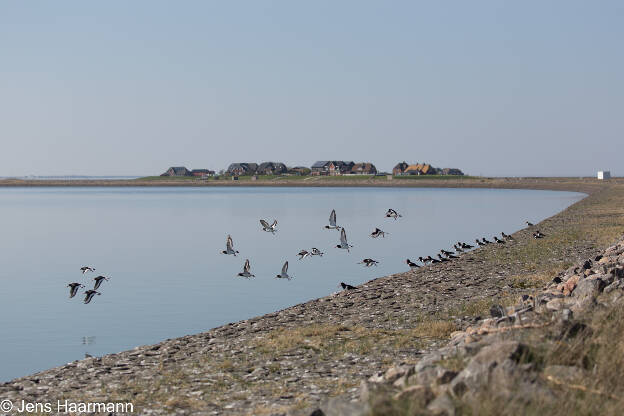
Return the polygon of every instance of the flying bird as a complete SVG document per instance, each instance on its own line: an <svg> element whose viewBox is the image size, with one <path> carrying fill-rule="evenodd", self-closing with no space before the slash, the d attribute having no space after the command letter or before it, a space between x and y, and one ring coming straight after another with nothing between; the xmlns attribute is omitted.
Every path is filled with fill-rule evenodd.
<svg viewBox="0 0 624 416"><path fill-rule="evenodd" d="M302 259L311 255L311 253L306 250L301 250L297 255L299 256L299 260L303 260Z"/></svg>
<svg viewBox="0 0 624 416"><path fill-rule="evenodd" d="M329 229L333 229L340 230L342 227L336 225L336 214L335 209L332 209L329 219L329 225L327 225L323 228Z"/></svg>
<svg viewBox="0 0 624 416"><path fill-rule="evenodd" d="M69 287L70 287L70 294L69 298L73 298L76 295L79 288L84 288L84 285L83 285L79 283L71 283L66 286Z"/></svg>
<svg viewBox="0 0 624 416"><path fill-rule="evenodd" d="M94 295L99 295L102 293L95 291L97 290L87 290L85 293L84 305L90 303Z"/></svg>
<svg viewBox="0 0 624 416"><path fill-rule="evenodd" d="M223 254L229 255L231 254L235 256L239 252L233 249L233 243L232 239L230 235L227 236L226 245L226 250L220 252Z"/></svg>
<svg viewBox="0 0 624 416"><path fill-rule="evenodd" d="M336 248L345 249L349 252L349 248L354 246L348 244L345 229L343 228L341 229L340 244L336 245Z"/></svg>
<svg viewBox="0 0 624 416"><path fill-rule="evenodd" d="M100 275L100 276L95 277L93 280L95 281L94 290L97 290L103 282L104 280L108 281L110 278L103 276Z"/></svg>
<svg viewBox="0 0 624 416"><path fill-rule="evenodd" d="M238 273L238 276L243 277L249 278L251 277L255 277L255 275L251 274L250 271L250 264L249 259L246 259L244 264L243 271L244 272Z"/></svg>
<svg viewBox="0 0 624 416"><path fill-rule="evenodd" d="M292 277L293 276L289 276L287 272L288 270L288 261L286 261L283 266L281 272L281 274L276 275L276 278L282 278L290 280Z"/></svg>
<svg viewBox="0 0 624 416"><path fill-rule="evenodd" d="M313 256L317 255L319 256L323 256L324 253L319 250L319 249L314 247L312 248L311 249L311 255Z"/></svg>
<svg viewBox="0 0 624 416"><path fill-rule="evenodd" d="M79 269L83 272L81 273L84 274L87 272L92 272L96 269L88 266L84 266Z"/></svg>
<svg viewBox="0 0 624 416"><path fill-rule="evenodd" d="M379 262L375 260L369 258L365 258L360 262L357 263L359 264L363 264L367 267L373 266L374 265L376 266Z"/></svg>
<svg viewBox="0 0 624 416"><path fill-rule="evenodd" d="M395 210L391 208L386 212L385 217L392 218L394 218L396 221L397 219L398 218L403 216L399 214L397 214L399 213Z"/></svg>
<svg viewBox="0 0 624 416"><path fill-rule="evenodd" d="M260 219L260 222L263 228L263 231L270 232L274 234L276 230L277 222L277 220L273 220L275 221L270 225L269 224L266 220L262 219Z"/></svg>
<svg viewBox="0 0 624 416"><path fill-rule="evenodd" d="M370 235L372 238L383 237L385 238L385 234L390 234L388 233L387 233L378 228L375 228L375 229Z"/></svg>

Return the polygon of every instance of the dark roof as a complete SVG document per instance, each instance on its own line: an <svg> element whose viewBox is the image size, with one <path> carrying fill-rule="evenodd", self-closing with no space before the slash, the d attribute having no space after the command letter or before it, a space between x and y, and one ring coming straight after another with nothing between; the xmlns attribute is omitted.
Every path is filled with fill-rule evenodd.
<svg viewBox="0 0 624 416"><path fill-rule="evenodd" d="M179 174L183 174L189 171L188 170L186 167L171 167L170 170L173 170L174 173Z"/></svg>
<svg viewBox="0 0 624 416"><path fill-rule="evenodd" d="M328 161L316 161L312 166L312 168L322 168L328 164L330 162Z"/></svg>
<svg viewBox="0 0 624 416"><path fill-rule="evenodd" d="M194 169L190 172L193 173L208 173L206 174L214 173L214 171L207 169Z"/></svg>

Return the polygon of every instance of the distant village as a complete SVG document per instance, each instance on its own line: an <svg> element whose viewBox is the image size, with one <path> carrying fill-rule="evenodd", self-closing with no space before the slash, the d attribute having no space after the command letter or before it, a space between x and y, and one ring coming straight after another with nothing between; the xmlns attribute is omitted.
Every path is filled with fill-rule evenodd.
<svg viewBox="0 0 624 416"><path fill-rule="evenodd" d="M355 163L351 161L318 161L309 168L302 166L288 167L282 162L267 162L259 163L247 162L233 163L225 170L218 173L208 169L196 169L190 170L185 167L171 167L159 176L180 176L204 178L218 176L228 176L234 178L241 176L277 175L318 176L368 175L377 175L382 176L391 175L395 176L408 175L465 175L461 170L454 168L438 168L426 163L409 164L404 161L399 163L393 168L392 173L384 172L378 172L374 164L369 162Z"/></svg>

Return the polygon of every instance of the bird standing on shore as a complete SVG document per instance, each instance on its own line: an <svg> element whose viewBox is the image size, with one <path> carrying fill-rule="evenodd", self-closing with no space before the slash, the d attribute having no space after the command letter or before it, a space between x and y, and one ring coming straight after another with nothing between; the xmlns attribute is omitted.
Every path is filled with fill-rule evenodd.
<svg viewBox="0 0 624 416"><path fill-rule="evenodd" d="M485 246L486 244L477 239L475 239L475 243L476 242L478 246Z"/></svg>
<svg viewBox="0 0 624 416"><path fill-rule="evenodd" d="M84 266L79 269L83 272L81 273L84 274L87 272L92 272L96 269L89 266Z"/></svg>
<svg viewBox="0 0 624 416"><path fill-rule="evenodd" d="M79 288L84 288L84 285L77 283L74 282L67 285L70 289L70 294L69 298L73 298L76 295Z"/></svg>
<svg viewBox="0 0 624 416"><path fill-rule="evenodd" d="M336 245L336 248L345 249L349 252L349 248L353 247L353 246L348 244L345 229L343 228L341 229L340 244Z"/></svg>
<svg viewBox="0 0 624 416"><path fill-rule="evenodd" d="M288 261L286 261L283 266L280 274L276 275L276 278L280 278L289 280L293 277L291 276L289 276L287 272L288 270Z"/></svg>
<svg viewBox="0 0 624 416"><path fill-rule="evenodd" d="M484 242L487 246L487 244L491 244L490 240L489 242L485 237L483 239L482 237L483 244Z"/></svg>
<svg viewBox="0 0 624 416"><path fill-rule="evenodd" d="M103 276L100 275L100 276L95 277L93 280L95 281L94 290L97 290L103 282L104 280L108 281L110 278Z"/></svg>
<svg viewBox="0 0 624 416"><path fill-rule="evenodd" d="M507 234L503 232L501 232L501 236L505 239L512 241L515 239L510 235Z"/></svg>
<svg viewBox="0 0 624 416"><path fill-rule="evenodd" d="M505 241L498 238L498 237L495 236L493 237L495 242L501 244L505 244Z"/></svg>
<svg viewBox="0 0 624 416"><path fill-rule="evenodd" d="M344 290L353 290L357 288L353 286L345 283L343 282L341 282L340 285L343 289Z"/></svg>
<svg viewBox="0 0 624 416"><path fill-rule="evenodd" d="M526 223L528 227L532 227L534 224L528 221L525 221L525 223Z"/></svg>
<svg viewBox="0 0 624 416"><path fill-rule="evenodd" d="M411 261L409 260L411 259L406 259L406 264L409 266L411 270L414 270L420 267L420 266L415 263ZM421 259L421 257L418 258Z"/></svg>
<svg viewBox="0 0 624 416"><path fill-rule="evenodd" d="M239 252L233 249L233 243L232 239L230 235L227 236L226 245L226 250L220 252L223 254L236 256L237 252L238 254Z"/></svg>
<svg viewBox="0 0 624 416"><path fill-rule="evenodd" d="M329 229L333 229L340 230L342 227L336 225L336 214L335 209L332 209L329 219L329 225L327 225L323 228Z"/></svg>
<svg viewBox="0 0 624 416"><path fill-rule="evenodd" d="M90 303L94 295L99 295L102 293L95 291L97 290L87 290L85 293L84 305Z"/></svg>
<svg viewBox="0 0 624 416"><path fill-rule="evenodd" d="M244 264L243 271L244 272L238 273L238 276L243 277L249 278L251 277L255 277L255 275L251 274L250 271L250 264L249 259L246 259Z"/></svg>
<svg viewBox="0 0 624 416"><path fill-rule="evenodd" d="M276 232L277 220L273 220L275 221L270 225L269 224L266 220L262 219L260 219L260 222L263 228L263 231L269 232L273 234Z"/></svg>

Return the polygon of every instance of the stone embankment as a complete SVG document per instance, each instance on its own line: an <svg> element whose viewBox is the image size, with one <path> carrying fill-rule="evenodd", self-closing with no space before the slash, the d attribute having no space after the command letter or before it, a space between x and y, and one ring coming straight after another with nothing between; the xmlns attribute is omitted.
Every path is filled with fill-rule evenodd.
<svg viewBox="0 0 624 416"><path fill-rule="evenodd" d="M562 343L573 343L578 334L587 330L584 323L599 309L608 310L624 304L624 239L600 254L558 274L547 287L535 296L523 296L520 303L511 307L493 306L490 311L491 317L480 320L464 330L453 333L447 346L425 353L416 365L396 365L361 382L361 393L358 402L337 397L327 401L319 407L297 413L313 416L346 414L363 416L371 413L371 406L389 409L401 402L421 411L413 414L452 415L461 414L462 407L480 406L479 401L486 395L500 401L511 401L520 398L527 403L541 403L551 397L556 399L554 390L559 386L597 396L604 401L610 398L608 393L587 386L583 381L591 377L591 371L580 366L549 364L547 359L536 360L536 344L544 344L544 338L553 338ZM613 367L614 372L622 370Z"/></svg>

